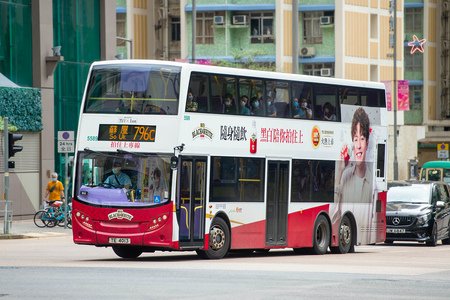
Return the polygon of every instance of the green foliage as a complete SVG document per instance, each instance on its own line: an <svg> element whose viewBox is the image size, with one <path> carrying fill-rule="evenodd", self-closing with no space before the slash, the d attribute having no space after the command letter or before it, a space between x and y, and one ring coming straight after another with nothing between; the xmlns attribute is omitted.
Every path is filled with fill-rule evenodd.
<svg viewBox="0 0 450 300"><path fill-rule="evenodd" d="M271 71L275 71L276 67L274 62L257 62L256 59L257 56L263 56L268 54L268 52L264 50L241 50L234 48L230 51L233 58L235 62L231 62L226 60L213 60L212 65L227 67L248 69L255 70Z"/></svg>
<svg viewBox="0 0 450 300"><path fill-rule="evenodd" d="M0 116L9 118L9 124L17 127L16 130L25 131L40 131L43 129L42 118L42 113L41 90L36 88L20 88L0 87ZM3 117L0 122L3 124ZM12 128L9 125L8 128Z"/></svg>

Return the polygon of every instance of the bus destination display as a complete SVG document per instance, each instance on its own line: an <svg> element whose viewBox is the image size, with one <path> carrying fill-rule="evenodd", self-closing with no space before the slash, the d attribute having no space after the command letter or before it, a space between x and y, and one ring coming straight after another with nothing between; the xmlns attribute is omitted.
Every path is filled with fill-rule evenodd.
<svg viewBox="0 0 450 300"><path fill-rule="evenodd" d="M128 125L106 124L100 124L99 126L98 141L125 141L148 142L155 142L156 126L138 125Z"/></svg>

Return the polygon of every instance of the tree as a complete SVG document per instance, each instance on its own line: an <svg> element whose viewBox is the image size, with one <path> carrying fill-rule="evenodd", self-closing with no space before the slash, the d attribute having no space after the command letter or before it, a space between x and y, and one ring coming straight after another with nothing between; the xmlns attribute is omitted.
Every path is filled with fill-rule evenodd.
<svg viewBox="0 0 450 300"><path fill-rule="evenodd" d="M230 51L233 58L235 62L231 62L227 60L212 60L212 65L219 66L237 68L242 68L254 70L275 71L276 67L274 62L257 62L256 59L257 56L263 56L268 54L268 52L264 50L242 50L234 48Z"/></svg>

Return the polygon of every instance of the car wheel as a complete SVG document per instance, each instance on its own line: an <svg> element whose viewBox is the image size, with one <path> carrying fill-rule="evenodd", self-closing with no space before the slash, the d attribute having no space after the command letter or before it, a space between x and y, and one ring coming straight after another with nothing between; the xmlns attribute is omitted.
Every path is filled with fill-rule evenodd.
<svg viewBox="0 0 450 300"><path fill-rule="evenodd" d="M387 244L393 244L393 240L385 240L384 243Z"/></svg>
<svg viewBox="0 0 450 300"><path fill-rule="evenodd" d="M430 241L428 241L427 240L426 245L429 246L435 247L437 244L437 228L436 224L434 224Z"/></svg>
<svg viewBox="0 0 450 300"><path fill-rule="evenodd" d="M442 240L442 244L448 245L449 243L450 245L450 225L449 223L447 230L448 237L447 238Z"/></svg>

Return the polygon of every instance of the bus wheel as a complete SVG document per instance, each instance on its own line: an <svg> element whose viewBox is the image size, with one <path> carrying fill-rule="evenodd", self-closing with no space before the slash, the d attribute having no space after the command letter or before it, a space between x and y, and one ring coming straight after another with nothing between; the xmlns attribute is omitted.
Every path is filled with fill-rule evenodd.
<svg viewBox="0 0 450 300"><path fill-rule="evenodd" d="M320 215L317 219L314 226L313 239L313 249L314 253L320 255L325 254L328 248L330 239L330 227L328 222L326 218L322 215Z"/></svg>
<svg viewBox="0 0 450 300"><path fill-rule="evenodd" d="M351 250L353 237L352 236L352 226L348 217L349 216L344 216L342 220L341 221L339 232L339 237L338 246L336 247L330 247L331 252L337 254L343 254L347 253Z"/></svg>
<svg viewBox="0 0 450 300"><path fill-rule="evenodd" d="M209 235L209 249L203 252L206 258L213 259L219 259L224 257L227 255L230 245L230 238L231 236L230 231L225 221L221 218L215 218L212 223Z"/></svg>
<svg viewBox="0 0 450 300"><path fill-rule="evenodd" d="M114 253L120 257L125 258L136 258L141 255L143 251L142 251L140 247L126 246L112 246Z"/></svg>

